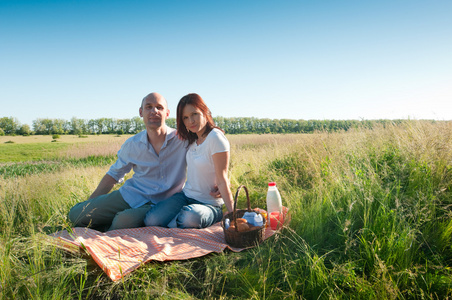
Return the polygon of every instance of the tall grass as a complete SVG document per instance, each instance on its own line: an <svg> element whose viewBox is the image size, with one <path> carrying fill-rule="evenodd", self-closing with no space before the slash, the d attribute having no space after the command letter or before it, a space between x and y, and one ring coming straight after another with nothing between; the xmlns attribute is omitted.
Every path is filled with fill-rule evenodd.
<svg viewBox="0 0 452 300"><path fill-rule="evenodd" d="M46 233L68 226L65 216L71 205L88 197L108 167L74 166L45 174L3 178L0 188L0 294L2 299L19 298L91 299L100 298L143 299L153 298L176 299L444 299L452 298L452 214L452 123L426 123L419 121L411 121L398 125L354 130L347 132L304 135L264 135L228 136L231 143L231 181L234 189L243 183L249 188L253 206L265 207L266 182L276 180L285 204L290 210L293 218L289 227L254 249L239 253L225 252L187 261L146 264L119 282L112 283L90 259L55 248L46 237ZM238 205L246 207L242 197Z"/></svg>

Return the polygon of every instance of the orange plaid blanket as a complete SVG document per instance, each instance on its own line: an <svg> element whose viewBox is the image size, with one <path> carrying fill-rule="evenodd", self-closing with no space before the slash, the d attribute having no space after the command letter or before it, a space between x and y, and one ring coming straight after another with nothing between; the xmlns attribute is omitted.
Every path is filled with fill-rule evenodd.
<svg viewBox="0 0 452 300"><path fill-rule="evenodd" d="M70 245L84 248L94 260L111 279L115 281L136 269L141 265L151 260L161 261L182 260L203 256L212 252L220 253L226 248L236 252L245 250L228 246L225 241L223 230L220 222L210 227L202 229L186 229L155 227L147 227L110 231L105 233L85 228L73 228L71 233L65 230L53 234L59 245L69 249ZM273 235L276 231L266 228L265 239Z"/></svg>

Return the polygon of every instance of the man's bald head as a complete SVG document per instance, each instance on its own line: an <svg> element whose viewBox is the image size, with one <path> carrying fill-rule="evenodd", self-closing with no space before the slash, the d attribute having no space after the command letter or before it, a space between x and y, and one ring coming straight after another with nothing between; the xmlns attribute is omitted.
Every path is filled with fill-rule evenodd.
<svg viewBox="0 0 452 300"><path fill-rule="evenodd" d="M143 105L147 99L163 100L164 103L166 107L166 109L168 109L168 105L166 100L161 94L154 92L153 92L144 97L142 101L141 108L143 108Z"/></svg>

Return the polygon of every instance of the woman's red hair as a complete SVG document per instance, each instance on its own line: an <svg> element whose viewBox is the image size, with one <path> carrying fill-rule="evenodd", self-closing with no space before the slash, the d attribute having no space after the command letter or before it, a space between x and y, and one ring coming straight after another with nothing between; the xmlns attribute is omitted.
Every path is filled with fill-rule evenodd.
<svg viewBox="0 0 452 300"><path fill-rule="evenodd" d="M207 136L210 131L214 128L217 128L221 130L221 128L217 127L214 122L211 113L209 109L202 98L198 94L194 93L190 93L181 98L178 104L177 109L177 129L179 137L184 140L187 140L189 145L196 141L198 138L197 134L192 132L188 131L183 121L183 111L186 105L191 105L200 110L206 119L206 129L203 134L203 136Z"/></svg>

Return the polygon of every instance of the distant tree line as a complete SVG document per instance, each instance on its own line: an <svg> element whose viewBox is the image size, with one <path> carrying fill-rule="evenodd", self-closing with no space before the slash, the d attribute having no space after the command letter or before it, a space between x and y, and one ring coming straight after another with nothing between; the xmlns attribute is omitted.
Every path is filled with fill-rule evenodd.
<svg viewBox="0 0 452 300"><path fill-rule="evenodd" d="M65 134L83 135L88 134L132 134L137 133L145 129L143 121L140 117L135 117L131 119L124 119L102 118L89 120L74 118L70 120L41 118L37 119L32 122L32 128L26 124L20 124L16 118L10 117L0 118L0 135L42 135ZM222 117L215 117L214 120L218 126L222 128L228 134L247 134L256 133L260 134L273 133L312 133L316 131L323 131L332 132L341 130L346 131L352 128L364 127L371 128L377 124L399 124L408 120L304 120L280 119L263 119L251 117L234 117L230 118ZM176 122L175 118L171 118L166 121L168 126L175 128Z"/></svg>
<svg viewBox="0 0 452 300"><path fill-rule="evenodd" d="M385 124L388 123L394 123L398 124L407 120L365 120L361 121L357 120L304 120L282 119L263 119L251 117L227 118L221 117L217 117L213 119L219 127L225 130L226 133L231 134L245 134L256 133L260 134L273 133L312 133L316 131L325 131L329 132L342 131L340 130L346 131L352 128L364 127L371 128L376 124L381 123Z"/></svg>
<svg viewBox="0 0 452 300"><path fill-rule="evenodd" d="M28 124L21 125L16 118L10 117L0 118L0 135L29 135L33 134L38 135L69 134L81 135L86 134L130 134L139 132L145 129L144 123L140 117L135 117L131 119L123 119L103 118L87 120L83 119L73 118L69 121L61 119L38 118L32 122L32 129Z"/></svg>

